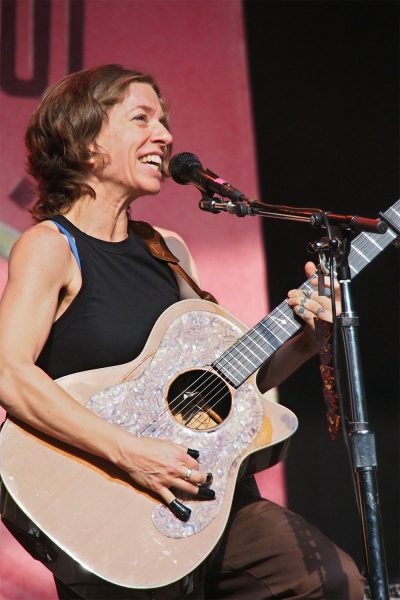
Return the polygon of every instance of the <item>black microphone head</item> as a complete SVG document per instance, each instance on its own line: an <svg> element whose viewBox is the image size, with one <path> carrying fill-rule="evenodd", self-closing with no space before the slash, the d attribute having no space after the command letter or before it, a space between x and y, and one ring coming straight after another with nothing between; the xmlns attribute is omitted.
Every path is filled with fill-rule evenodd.
<svg viewBox="0 0 400 600"><path fill-rule="evenodd" d="M172 178L176 183L183 184L189 183L191 173L193 168L203 168L197 156L191 153L186 152L182 152L173 156L170 162L169 169L170 174Z"/></svg>

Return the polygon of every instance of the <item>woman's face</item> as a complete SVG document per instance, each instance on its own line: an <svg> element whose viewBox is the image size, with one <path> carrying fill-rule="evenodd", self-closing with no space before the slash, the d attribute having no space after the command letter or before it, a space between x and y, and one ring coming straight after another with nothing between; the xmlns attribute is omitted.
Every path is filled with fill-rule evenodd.
<svg viewBox="0 0 400 600"><path fill-rule="evenodd" d="M167 147L172 141L172 136L166 128L164 122L164 114L157 94L149 84L141 83L131 83L122 101L112 107L108 114L108 119L104 122L96 141L101 153L106 155L105 163L94 170L94 175L98 182L104 186L106 191L120 193L134 198L147 194L159 193L162 176L161 171L161 164Z"/></svg>

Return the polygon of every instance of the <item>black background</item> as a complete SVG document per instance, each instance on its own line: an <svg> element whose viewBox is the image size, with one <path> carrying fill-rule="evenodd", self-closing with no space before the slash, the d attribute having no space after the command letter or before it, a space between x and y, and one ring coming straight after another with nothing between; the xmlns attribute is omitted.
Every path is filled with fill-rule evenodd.
<svg viewBox="0 0 400 600"><path fill-rule="evenodd" d="M319 207L334 211L375 217L399 198L398 180L398 2L264 1L245 0L244 5L258 157L261 197L266 202ZM369 418L377 438L379 487L389 576L393 580L399 577L398 533L399 481L399 250L391 246L376 258L354 281L354 301L361 320L361 350ZM300 428L293 441L286 467L289 506L316 524L363 565L363 548L350 471L342 438L332 443L327 433L317 359L313 359L280 387L280 401L296 412L300 421ZM268 259L268 276L271 307L277 305L291 288L305 280L302 264L311 257L306 252L307 241L318 237L318 233L306 224L264 220L265 246Z"/></svg>

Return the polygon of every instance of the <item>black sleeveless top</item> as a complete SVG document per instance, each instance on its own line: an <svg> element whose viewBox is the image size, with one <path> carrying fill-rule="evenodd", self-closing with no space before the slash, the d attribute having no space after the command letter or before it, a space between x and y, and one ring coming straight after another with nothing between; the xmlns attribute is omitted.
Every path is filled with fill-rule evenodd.
<svg viewBox="0 0 400 600"><path fill-rule="evenodd" d="M74 237L79 255L82 272L82 287L69 307L52 326L49 336L36 363L41 368L54 379L75 372L120 364L133 360L142 350L156 320L167 307L179 300L179 289L173 273L166 263L153 257L143 241L130 230L126 240L119 242L107 242L90 236L81 231L63 216L59 215L53 219L61 225Z"/></svg>

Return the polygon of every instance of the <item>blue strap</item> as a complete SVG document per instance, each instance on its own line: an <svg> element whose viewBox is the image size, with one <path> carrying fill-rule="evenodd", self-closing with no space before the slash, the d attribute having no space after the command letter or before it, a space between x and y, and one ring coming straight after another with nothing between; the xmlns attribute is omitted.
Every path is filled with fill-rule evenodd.
<svg viewBox="0 0 400 600"><path fill-rule="evenodd" d="M79 256L78 251L75 240L71 234L60 224L57 221L53 220L51 221L56 225L60 232L64 234L67 238L69 243L70 248L77 262L79 269L82 270Z"/></svg>

